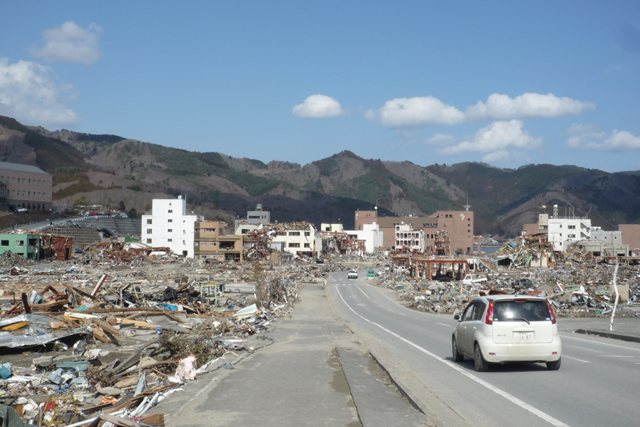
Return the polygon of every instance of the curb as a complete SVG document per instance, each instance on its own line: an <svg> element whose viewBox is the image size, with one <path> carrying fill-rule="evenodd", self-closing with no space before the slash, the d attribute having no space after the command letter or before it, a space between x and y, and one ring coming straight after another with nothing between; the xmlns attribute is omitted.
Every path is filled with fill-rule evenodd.
<svg viewBox="0 0 640 427"><path fill-rule="evenodd" d="M605 331L593 330L578 329L574 332L587 335L593 335L630 342L640 343L640 336L634 336Z"/></svg>

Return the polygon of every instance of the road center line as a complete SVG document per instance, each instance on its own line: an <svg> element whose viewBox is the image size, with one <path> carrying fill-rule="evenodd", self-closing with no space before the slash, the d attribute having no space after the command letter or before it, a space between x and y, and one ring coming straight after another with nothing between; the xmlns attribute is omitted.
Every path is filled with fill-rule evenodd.
<svg viewBox="0 0 640 427"><path fill-rule="evenodd" d="M439 361L479 384L510 401L525 410L542 419L552 425L559 427L569 427L568 425L556 419L550 415L538 409L505 391L493 385L486 381L479 378L453 363L445 359L441 358L420 346L410 341L387 329L381 325L370 320L357 313L345 300L338 289L335 289L343 302L347 307L352 312L363 320L377 327L438 361Z"/></svg>
<svg viewBox="0 0 640 427"><path fill-rule="evenodd" d="M436 322L437 324L447 327L451 327L451 325L446 324L438 322Z"/></svg>

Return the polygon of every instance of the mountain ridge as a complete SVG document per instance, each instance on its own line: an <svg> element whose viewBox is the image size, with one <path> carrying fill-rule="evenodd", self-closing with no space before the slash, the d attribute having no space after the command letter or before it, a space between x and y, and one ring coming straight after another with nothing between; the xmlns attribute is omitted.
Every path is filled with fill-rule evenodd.
<svg viewBox="0 0 640 427"><path fill-rule="evenodd" d="M572 206L577 215L585 215L588 211L594 225L617 230L617 223L640 223L640 171L612 173L569 165L526 165L516 169L503 169L481 163L469 162L447 165L420 166L409 161L387 161L363 158L347 150L305 165L277 160L266 163L256 159L238 158L217 152L194 152L107 134L96 135L65 130L49 131L41 127L25 126L10 118L0 116L0 160L36 165L54 176L54 205L93 204L115 207L122 203L141 212L150 209L152 199L188 194L190 209L209 218L232 221L260 202L278 221L342 222L348 230L353 227L354 211L378 207L380 215L428 215L438 210L463 210L466 204L475 212L475 233L508 237L518 234L523 223L535 222L544 205L548 212L553 204Z"/></svg>

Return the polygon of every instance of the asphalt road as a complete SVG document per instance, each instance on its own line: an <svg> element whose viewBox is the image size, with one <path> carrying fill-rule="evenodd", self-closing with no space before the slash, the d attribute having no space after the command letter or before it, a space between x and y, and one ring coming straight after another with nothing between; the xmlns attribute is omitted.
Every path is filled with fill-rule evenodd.
<svg viewBox="0 0 640 427"><path fill-rule="evenodd" d="M409 384L415 394L430 406L451 414L440 414L446 425L459 425L463 421L473 426L499 427L504 426L534 427L547 425L560 426L637 426L640 422L640 407L637 403L637 390L640 383L640 344L596 338L561 331L563 345L562 366L559 371L548 371L544 364L518 364L493 366L487 373L475 373L471 359L458 363L453 362L451 356L451 334L457 322L450 315L437 315L419 312L402 307L388 291L371 285L367 282L365 270L360 270L358 279L347 279L347 272L334 273L329 276L329 294L345 322L361 334L363 339L384 349L400 367L399 372L404 372L404 383ZM560 318L559 329L565 329Z"/></svg>

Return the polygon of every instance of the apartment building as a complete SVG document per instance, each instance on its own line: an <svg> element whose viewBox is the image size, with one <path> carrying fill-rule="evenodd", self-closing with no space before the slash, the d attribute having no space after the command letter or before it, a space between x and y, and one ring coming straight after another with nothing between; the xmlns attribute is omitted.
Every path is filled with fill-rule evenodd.
<svg viewBox="0 0 640 427"><path fill-rule="evenodd" d="M31 210L50 210L52 206L52 176L35 166L5 162L0 162L0 209L7 211L11 205L17 208L25 208Z"/></svg>
<svg viewBox="0 0 640 427"><path fill-rule="evenodd" d="M141 242L154 247L168 247L173 253L190 258L194 257L194 238L195 230L194 225L197 219L197 215L187 215L187 211L186 200L179 196L178 199L153 199L152 204L152 211L151 215L142 215L142 219Z"/></svg>
<svg viewBox="0 0 640 427"><path fill-rule="evenodd" d="M243 235L234 235L228 236L220 234L221 229L227 225L226 223L217 221L195 221L194 248L194 258L204 260L211 259L220 261L231 260L243 262Z"/></svg>

